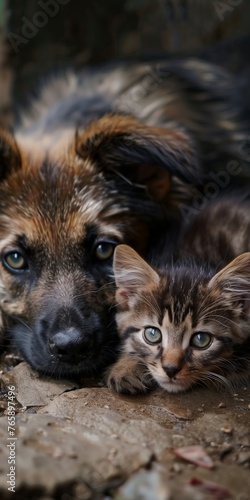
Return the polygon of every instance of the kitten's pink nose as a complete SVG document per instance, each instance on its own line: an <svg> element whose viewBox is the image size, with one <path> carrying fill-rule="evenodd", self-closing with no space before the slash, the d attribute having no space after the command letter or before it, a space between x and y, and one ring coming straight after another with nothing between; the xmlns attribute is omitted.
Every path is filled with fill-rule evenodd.
<svg viewBox="0 0 250 500"><path fill-rule="evenodd" d="M179 367L175 365L165 365L167 366L163 366L164 371L165 371L169 378L173 378L180 370L180 367Z"/></svg>

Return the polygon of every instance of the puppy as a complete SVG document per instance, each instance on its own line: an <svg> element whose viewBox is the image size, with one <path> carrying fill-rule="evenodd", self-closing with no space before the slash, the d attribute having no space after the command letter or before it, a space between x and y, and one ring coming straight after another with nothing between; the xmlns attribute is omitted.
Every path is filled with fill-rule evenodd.
<svg viewBox="0 0 250 500"><path fill-rule="evenodd" d="M20 116L13 135L3 129L0 133L0 287L1 331L9 335L26 360L37 370L55 377L67 377L95 374L113 361L116 355L117 337L114 322L114 282L112 278L112 258L115 246L120 243L128 244L142 255L146 253L150 240L154 239L175 215L182 198L191 199L192 191L187 184L195 185L208 169L212 158L215 164L228 157L237 157L238 142L245 132L240 120L240 109L231 102L231 83L220 70L196 61L190 61L177 65L160 63L153 68L143 65L121 66L68 75L66 79L57 79L46 86L28 111ZM124 103L132 105L132 109L124 109ZM230 117L227 109L232 105ZM130 93L137 88L137 94Z"/></svg>

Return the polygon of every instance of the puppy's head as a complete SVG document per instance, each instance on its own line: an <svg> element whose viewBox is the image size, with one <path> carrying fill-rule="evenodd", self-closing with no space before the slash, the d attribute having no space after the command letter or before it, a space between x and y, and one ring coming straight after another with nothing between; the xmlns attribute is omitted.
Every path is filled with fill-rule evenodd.
<svg viewBox="0 0 250 500"><path fill-rule="evenodd" d="M34 161L23 152L9 133L0 132L0 301L2 328L9 332L19 350L35 369L56 376L69 376L81 373L91 374L113 361L117 341L113 319L114 285L112 278L112 258L115 245L124 242L144 254L151 227L163 217L165 202L171 189L171 173L190 180L195 173L196 165L187 139L183 133L149 128L131 118L123 116L105 116L77 135L66 156L56 162L49 158Z"/></svg>

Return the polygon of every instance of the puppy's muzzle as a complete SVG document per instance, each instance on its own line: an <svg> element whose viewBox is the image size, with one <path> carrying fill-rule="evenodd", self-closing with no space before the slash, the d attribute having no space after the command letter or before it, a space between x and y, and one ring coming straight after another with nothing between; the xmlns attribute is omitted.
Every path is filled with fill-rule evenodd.
<svg viewBox="0 0 250 500"><path fill-rule="evenodd" d="M94 343L92 339L86 339L83 337L83 333L79 328L75 327L70 327L63 330L57 332L51 335L48 341L48 345L50 353L64 361L73 362L73 363L86 358L90 355L93 347L94 347Z"/></svg>
<svg viewBox="0 0 250 500"><path fill-rule="evenodd" d="M51 321L51 313L42 318L38 321L39 325L40 334L47 337L47 347L49 352L52 357L66 363L76 364L93 356L98 348L98 342L100 327L98 317L93 313L89 314L85 314L75 308L60 309L54 313Z"/></svg>

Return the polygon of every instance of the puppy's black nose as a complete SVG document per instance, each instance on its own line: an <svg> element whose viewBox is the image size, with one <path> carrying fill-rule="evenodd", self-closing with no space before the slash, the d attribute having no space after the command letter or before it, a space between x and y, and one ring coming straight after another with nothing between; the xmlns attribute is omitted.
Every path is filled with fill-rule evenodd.
<svg viewBox="0 0 250 500"><path fill-rule="evenodd" d="M167 366L163 366L164 371L165 371L169 378L174 378L175 375L180 371L180 367L175 365L165 365Z"/></svg>
<svg viewBox="0 0 250 500"><path fill-rule="evenodd" d="M83 357L88 354L89 350L93 347L93 341L84 339L81 330L75 327L69 327L65 329L57 332L51 336L48 342L49 349L52 354L68 360L66 361L74 361L75 357Z"/></svg>

